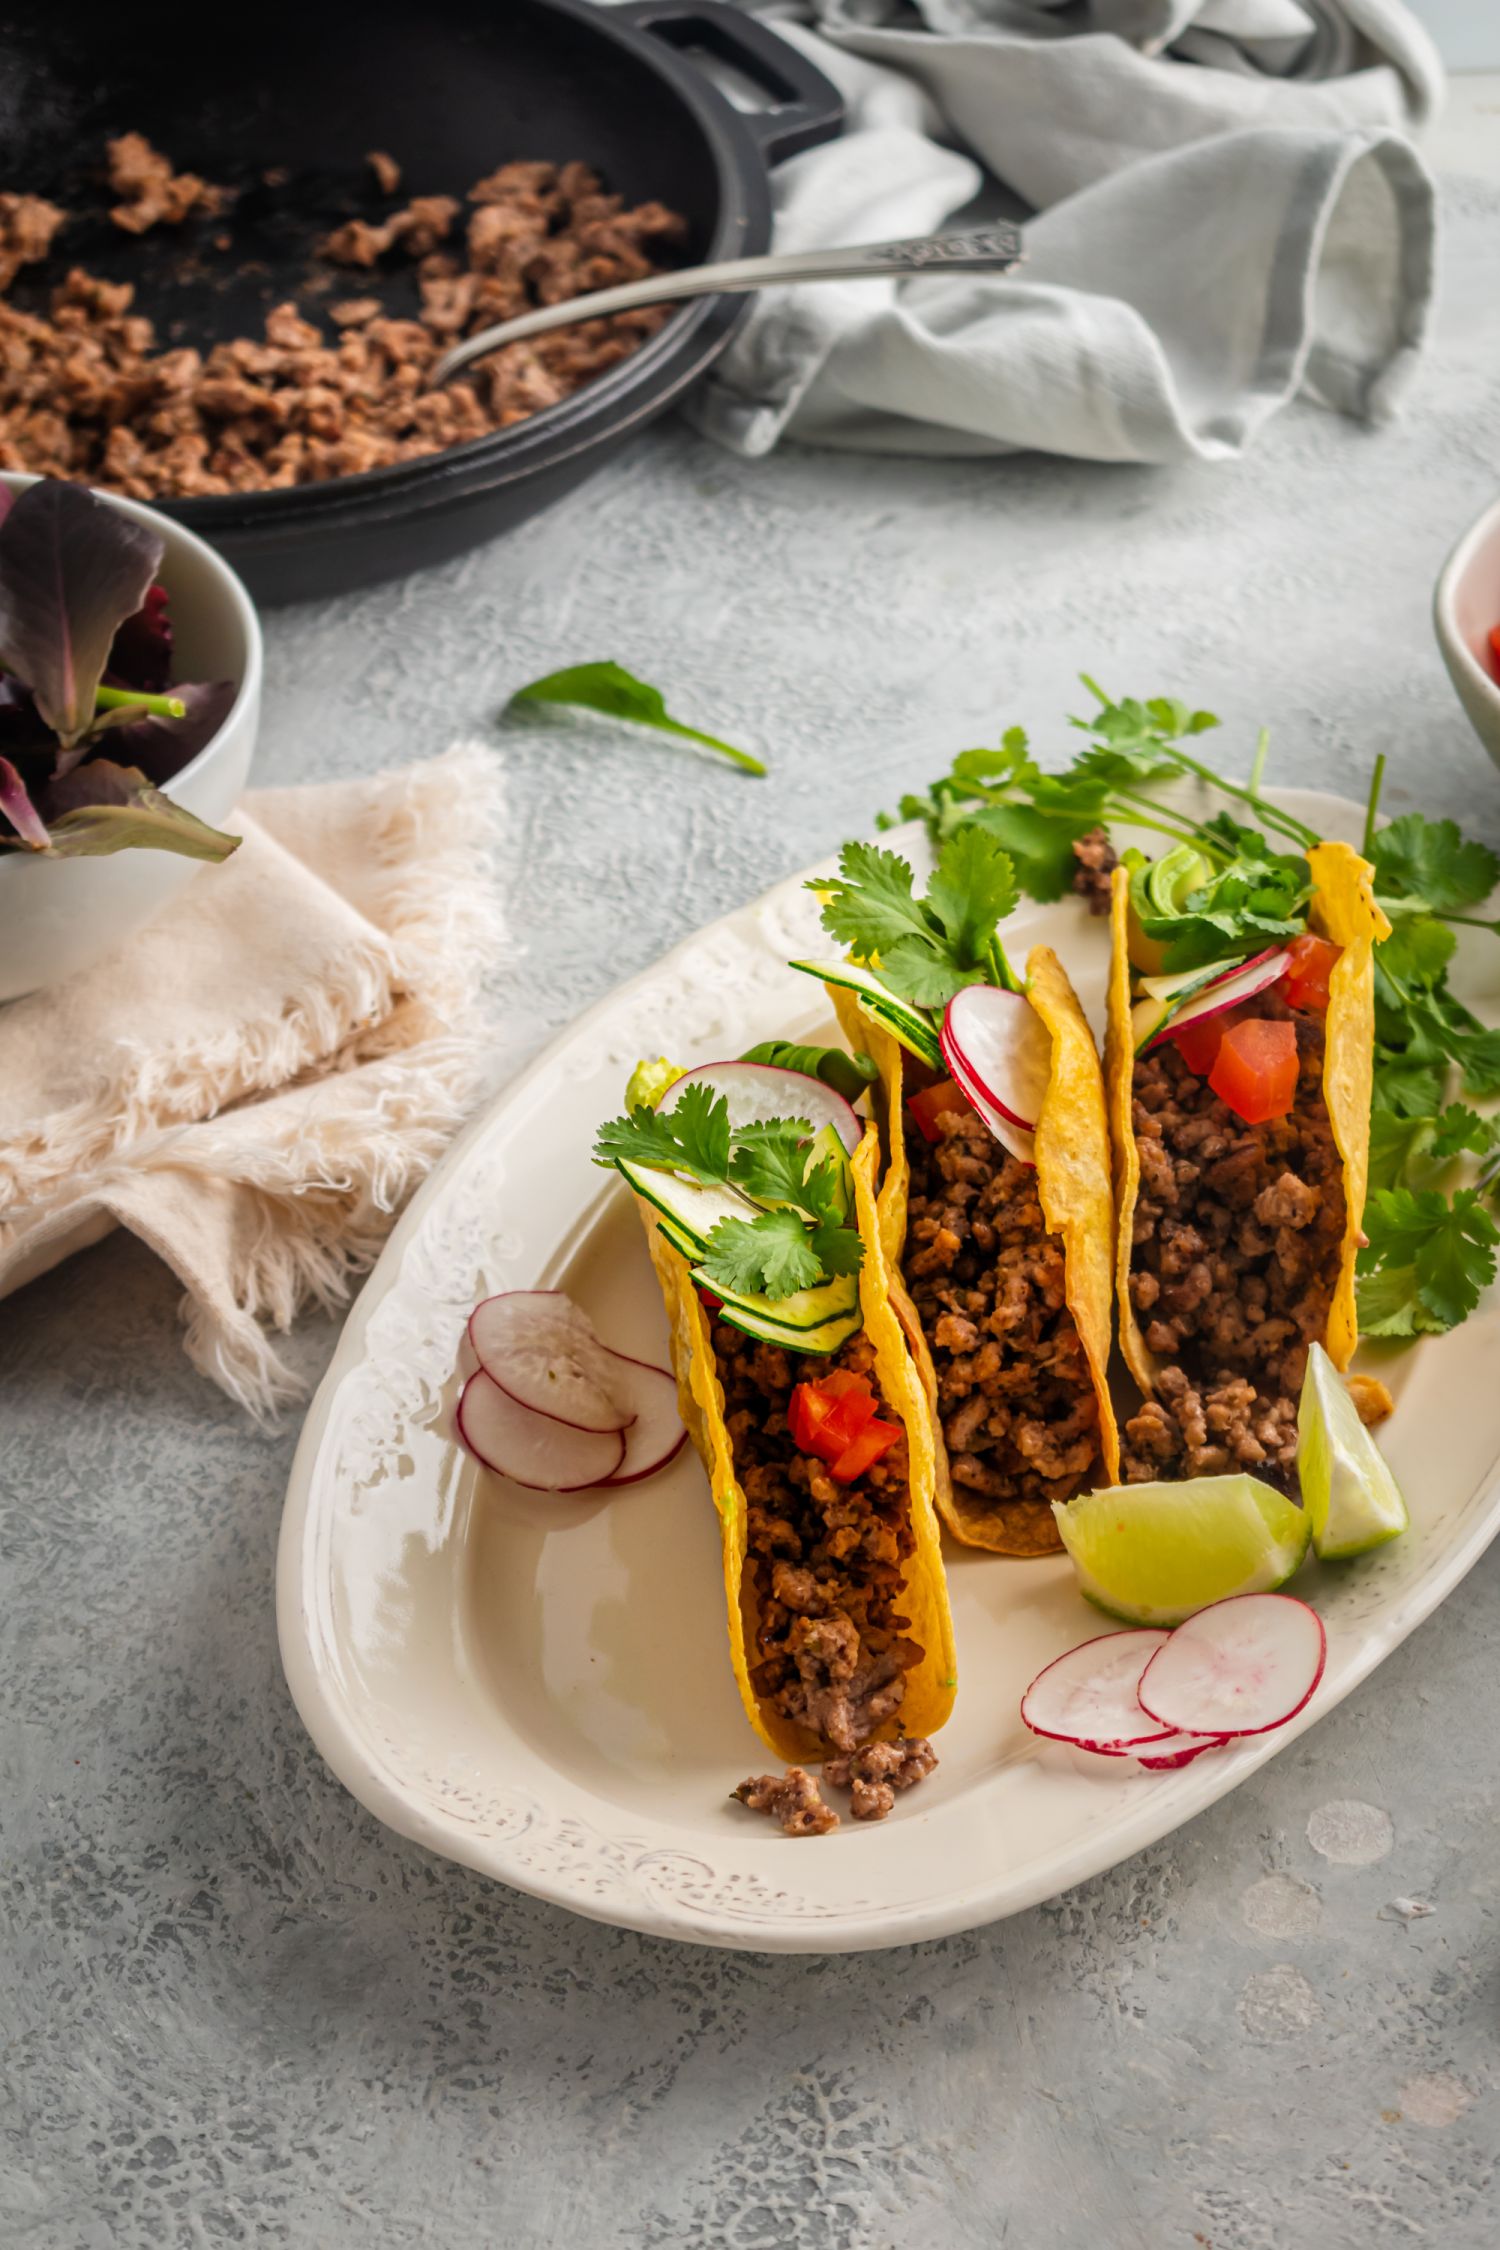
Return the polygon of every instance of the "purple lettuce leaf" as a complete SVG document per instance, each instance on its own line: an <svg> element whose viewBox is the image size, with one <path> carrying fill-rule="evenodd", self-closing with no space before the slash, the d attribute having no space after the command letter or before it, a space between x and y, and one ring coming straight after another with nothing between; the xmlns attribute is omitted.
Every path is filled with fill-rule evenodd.
<svg viewBox="0 0 1500 2250"><path fill-rule="evenodd" d="M0 526L0 664L31 686L39 712L69 749L93 723L96 694L119 626L141 609L165 551L161 537L79 486L44 478L21 493Z"/></svg>
<svg viewBox="0 0 1500 2250"><path fill-rule="evenodd" d="M46 825L32 802L22 777L9 759L0 755L0 810L15 832L13 837L0 830L0 846L14 849L18 845L34 851L48 851L50 841Z"/></svg>
<svg viewBox="0 0 1500 2250"><path fill-rule="evenodd" d="M218 732L236 699L237 687L231 680L183 685L171 690L186 706L186 714L181 720L168 720L153 715L131 718L127 708L111 715L116 722L108 729L108 746L111 757L139 768L152 782L163 786L178 774Z"/></svg>
<svg viewBox="0 0 1500 2250"><path fill-rule="evenodd" d="M96 856L131 847L160 849L203 860L222 861L239 846L241 839L214 829L166 797L142 772L97 756L68 774L53 778L42 794L42 810L47 823L50 851L60 856Z"/></svg>
<svg viewBox="0 0 1500 2250"><path fill-rule="evenodd" d="M125 620L114 636L106 671L107 685L156 693L166 691L171 679L173 636L166 589L159 584L150 585L141 608Z"/></svg>

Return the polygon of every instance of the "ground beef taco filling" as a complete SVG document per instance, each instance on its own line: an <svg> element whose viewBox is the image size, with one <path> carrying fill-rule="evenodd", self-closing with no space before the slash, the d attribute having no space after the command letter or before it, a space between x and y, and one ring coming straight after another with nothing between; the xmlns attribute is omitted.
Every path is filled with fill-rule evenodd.
<svg viewBox="0 0 1500 2250"><path fill-rule="evenodd" d="M875 1382L875 1349L862 1332L831 1356L796 1356L716 1321L713 1344L735 1465L747 1501L747 1574L754 1593L755 1641L750 1653L752 1684L779 1716L808 1728L830 1752L853 1753L901 1710L907 1673L923 1656L899 1607L906 1567L914 1551L905 1436L864 1474L849 1482L836 1481L823 1461L799 1451L786 1419L793 1391L800 1382L817 1382L837 1367Z"/></svg>
<svg viewBox="0 0 1500 2250"><path fill-rule="evenodd" d="M1059 1545L1050 1503L1068 1498L1086 1482L1099 1457L1099 1408L1091 1370L1066 1298L1063 1243L1046 1231L1035 1169L1010 1155L971 1109L939 1114L934 1142L909 1125L910 1196L902 1272L935 1365L938 1407L958 1509L969 1499L1006 1512L1007 1539L1016 1551L1047 1551Z"/></svg>
<svg viewBox="0 0 1500 2250"><path fill-rule="evenodd" d="M1134 1221L1130 1294L1145 1343L1162 1361L1156 1393L1125 1426L1124 1470L1127 1482L1247 1470L1295 1492L1296 1410L1310 1340L1323 1337L1341 1262L1345 1209L1342 1167L1323 1093L1323 1022L1269 995L1255 1012L1296 1024L1298 1075L1293 1109L1284 1117L1249 1125L1187 1066L1170 1038L1135 1060L1132 1122L1142 1170Z"/></svg>

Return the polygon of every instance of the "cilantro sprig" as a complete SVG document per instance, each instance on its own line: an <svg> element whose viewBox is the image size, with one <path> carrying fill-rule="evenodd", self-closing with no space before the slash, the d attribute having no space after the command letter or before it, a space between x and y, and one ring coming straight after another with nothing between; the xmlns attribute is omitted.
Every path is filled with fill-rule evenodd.
<svg viewBox="0 0 1500 2250"><path fill-rule="evenodd" d="M1024 989L1007 958L997 931L1020 895L1011 858L996 840L975 825L954 831L942 845L924 897L917 899L912 866L889 848L862 842L848 843L840 854L838 878L818 878L807 886L823 898L822 925L861 963L868 964L891 991L923 1009L941 1010L960 988L977 983L993 983L1013 992Z"/></svg>
<svg viewBox="0 0 1500 2250"><path fill-rule="evenodd" d="M833 1156L810 1162L814 1128L808 1119L774 1119L732 1129L726 1098L700 1083L687 1086L670 1111L639 1106L599 1128L593 1160L608 1167L623 1159L733 1191L745 1200L745 1215L722 1218L711 1232L700 1270L712 1286L739 1294L760 1293L775 1301L860 1268L863 1249L857 1231L846 1222L846 1164Z"/></svg>

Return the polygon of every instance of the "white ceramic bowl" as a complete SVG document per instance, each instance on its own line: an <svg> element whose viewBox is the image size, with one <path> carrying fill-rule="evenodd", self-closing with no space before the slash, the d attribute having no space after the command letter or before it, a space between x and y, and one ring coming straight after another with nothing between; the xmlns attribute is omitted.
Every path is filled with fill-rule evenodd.
<svg viewBox="0 0 1500 2250"><path fill-rule="evenodd" d="M214 880L220 866L156 850L131 848L102 858L56 859L16 852L0 853L0 1002L40 989L85 969L163 907L192 879ZM183 682L230 678L239 684L236 698L218 732L167 787L173 800L213 826L223 826L244 789L258 730L263 647L256 610L236 573L198 537L149 507L109 495L100 496L161 534L166 546L159 576L169 595L174 634L174 675ZM19 491L35 479L7 472L4 485Z"/></svg>
<svg viewBox="0 0 1500 2250"><path fill-rule="evenodd" d="M1500 689L1488 635L1500 622L1500 503L1496 501L1469 527L1450 554L1437 581L1434 600L1434 625L1443 658L1462 705L1491 758L1500 766Z"/></svg>

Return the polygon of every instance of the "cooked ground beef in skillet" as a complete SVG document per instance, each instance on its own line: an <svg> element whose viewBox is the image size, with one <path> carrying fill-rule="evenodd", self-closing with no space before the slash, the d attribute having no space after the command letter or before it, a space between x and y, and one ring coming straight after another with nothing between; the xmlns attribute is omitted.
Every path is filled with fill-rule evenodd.
<svg viewBox="0 0 1500 2250"><path fill-rule="evenodd" d="M561 400L633 352L664 323L671 307L650 307L572 326L487 356L440 390L425 388L426 369L455 341L523 311L659 272L686 240L682 217L655 201L627 209L585 163L509 162L458 197L421 195L373 222L355 218L320 245L326 271L309 273L304 303L284 302L266 314L263 336L162 346L152 322L135 309L133 284L103 280L65 262L41 312L0 301L0 467L87 481L141 500L293 487L409 461L509 426ZM232 193L174 168L137 133L109 144L113 223L131 233L201 221L218 232L184 247L184 260L209 263L229 250ZM34 195L0 195L0 293L24 266L67 255L67 213ZM389 318L371 279L402 264L415 269L420 301L416 318ZM379 150L368 159L377 181L394 197L400 168ZM349 278L327 308L309 301L339 273Z"/></svg>

